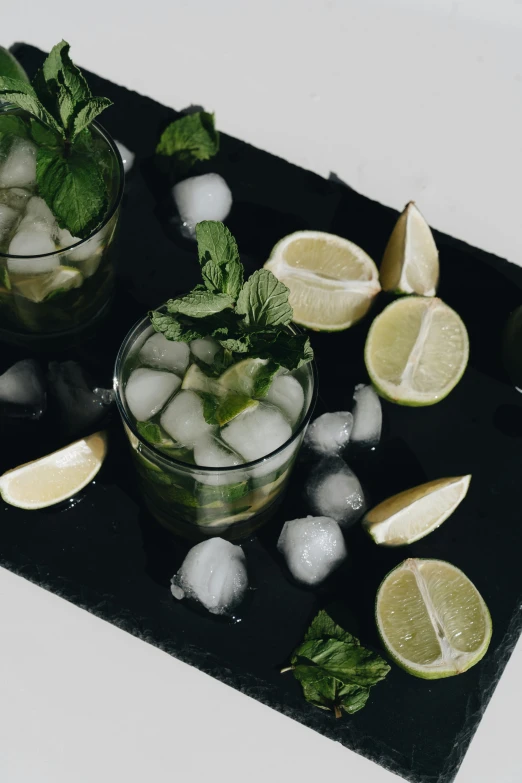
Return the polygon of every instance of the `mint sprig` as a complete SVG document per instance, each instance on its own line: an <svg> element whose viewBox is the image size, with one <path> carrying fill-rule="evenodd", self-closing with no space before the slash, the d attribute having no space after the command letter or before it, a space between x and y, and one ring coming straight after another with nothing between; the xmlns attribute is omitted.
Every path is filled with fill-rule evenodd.
<svg viewBox="0 0 522 783"><path fill-rule="evenodd" d="M187 172L195 162L207 160L216 155L219 149L219 132L215 129L214 114L202 111L181 117L169 124L163 132L155 151L159 155L171 158L177 173L181 175Z"/></svg>
<svg viewBox="0 0 522 783"><path fill-rule="evenodd" d="M291 670L301 685L306 700L321 709L333 711L336 718L341 717L341 709L351 715L364 707L370 694L370 688L385 678L391 667L377 654L363 647L358 639L336 624L325 610L321 610L313 620L305 636L303 643L296 648L291 659L291 665L282 672Z"/></svg>
<svg viewBox="0 0 522 783"><path fill-rule="evenodd" d="M215 221L203 221L196 225L196 235L203 282L186 295L168 300L165 313L163 309L150 312L153 328L170 340L188 342L197 338L212 336L220 343L230 364L234 361L233 354L241 354L241 358L256 357L270 360L264 381L268 387L274 374L280 366L293 370L313 359L313 352L307 335L292 333L288 328L294 314L288 300L289 289L266 269L256 270L247 281L243 282L244 272L234 237L222 223Z"/></svg>
<svg viewBox="0 0 522 783"><path fill-rule="evenodd" d="M25 122L27 133L38 145L37 160L37 182L40 194L54 214L61 228L67 228L74 237L86 238L102 221L107 209L107 188L96 156L90 144L89 124L112 103L109 99L93 96L85 78L69 57L69 43L61 41L51 51L30 85L22 80L0 77L0 99L10 103L31 115L30 122Z"/></svg>

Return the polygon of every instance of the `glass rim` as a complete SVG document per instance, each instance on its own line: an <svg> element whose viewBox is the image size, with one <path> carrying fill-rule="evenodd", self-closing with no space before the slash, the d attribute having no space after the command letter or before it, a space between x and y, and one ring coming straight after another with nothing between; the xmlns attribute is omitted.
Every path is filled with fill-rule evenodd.
<svg viewBox="0 0 522 783"><path fill-rule="evenodd" d="M94 121L90 124L95 127L108 145L115 157L118 165L119 177L119 187L112 204L101 224L87 237L71 245L66 248L58 249L48 253L27 256L0 252L0 258L24 259L47 258L70 252L84 245L92 239L108 224L115 214L120 205L124 191L125 175L122 158L114 140L109 132L97 121ZM6 103L0 107L0 114L8 113L11 107L16 108L13 104Z"/></svg>
<svg viewBox="0 0 522 783"><path fill-rule="evenodd" d="M294 442L307 426L314 411L318 395L318 373L315 359L308 363L311 371L312 393L308 409L294 432L282 445L268 454L255 460L236 465L220 467L210 466L202 466L182 461L168 455L146 440L140 435L127 411L120 381L126 350L130 341L143 324L149 320L147 314L134 324L124 338L118 352L114 366L113 385L117 407L124 423L139 442L145 445L156 456L166 463L183 469L189 472L197 471L210 474L223 473L230 473L247 470L262 464L276 455L282 452ZM292 323L289 328L298 334L302 331Z"/></svg>

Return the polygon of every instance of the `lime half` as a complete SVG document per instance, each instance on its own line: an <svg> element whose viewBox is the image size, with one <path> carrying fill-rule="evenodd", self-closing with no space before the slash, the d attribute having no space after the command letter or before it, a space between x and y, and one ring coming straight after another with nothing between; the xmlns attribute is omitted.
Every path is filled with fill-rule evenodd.
<svg viewBox="0 0 522 783"><path fill-rule="evenodd" d="M50 272L34 276L12 278L12 285L15 291L29 300L38 303L55 297L72 289L80 287L84 280L83 276L79 270L71 267L60 266Z"/></svg>
<svg viewBox="0 0 522 783"><path fill-rule="evenodd" d="M365 515L363 525L376 544L388 546L398 546L411 544L429 534L443 523L454 511L467 494L472 475L438 479L399 493L380 503Z"/></svg>
<svg viewBox="0 0 522 783"><path fill-rule="evenodd" d="M293 321L314 330L335 331L346 329L361 319L367 312L375 296L380 290L377 269L372 259L358 246L346 239L335 235L316 231L300 231L285 237L276 244L265 266L290 289L289 301L293 309Z"/></svg>
<svg viewBox="0 0 522 783"><path fill-rule="evenodd" d="M410 202L398 218L387 245L380 269L380 280L383 290L404 294L418 294L424 296L435 296L439 275L438 251L430 228L414 202Z"/></svg>
<svg viewBox="0 0 522 783"><path fill-rule="evenodd" d="M467 365L469 353L469 341L465 326L458 314L437 298L407 297L393 302L374 320L369 331L365 347L365 363L372 382L381 396L399 404L413 406L431 405L446 397L459 381Z"/></svg>
<svg viewBox="0 0 522 783"><path fill-rule="evenodd" d="M379 588L376 601L376 621L383 644L396 663L414 676L426 679L437 679L451 676L464 672L480 661L488 649L492 632L491 618L487 606L476 588L463 572L449 563L438 560L408 559L388 574Z"/></svg>

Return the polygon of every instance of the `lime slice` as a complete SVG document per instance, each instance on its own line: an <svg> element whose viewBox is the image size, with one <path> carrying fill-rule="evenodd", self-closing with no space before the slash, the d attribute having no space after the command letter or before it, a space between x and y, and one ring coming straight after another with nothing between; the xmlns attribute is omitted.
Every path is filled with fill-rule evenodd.
<svg viewBox="0 0 522 783"><path fill-rule="evenodd" d="M236 417L246 411L258 406L259 402L245 395L232 393L226 396L220 403L216 411L216 418L219 426L223 426Z"/></svg>
<svg viewBox="0 0 522 783"><path fill-rule="evenodd" d="M379 588L376 601L376 621L383 644L396 663L414 676L426 679L435 679L452 676L464 672L481 660L488 648L492 632L491 618L486 604L473 584L458 568L444 561L425 559L407 559L387 575Z"/></svg>
<svg viewBox="0 0 522 783"><path fill-rule="evenodd" d="M27 277L17 277L12 279L12 285L16 292L33 302L39 303L81 286L83 282L83 276L79 270L71 267L60 266L50 272L38 275Z"/></svg>
<svg viewBox="0 0 522 783"><path fill-rule="evenodd" d="M430 229L414 202L409 202L399 217L387 244L380 269L380 280L383 290L404 294L418 294L424 296L435 296L439 275L438 251Z"/></svg>
<svg viewBox="0 0 522 783"><path fill-rule="evenodd" d="M29 82L28 76L23 68L14 56L9 51L2 47L0 47L0 76L23 81L27 83Z"/></svg>
<svg viewBox="0 0 522 783"><path fill-rule="evenodd" d="M0 493L4 501L14 506L29 510L46 508L71 498L92 481L100 469L105 457L107 449L105 432L99 432L84 439L77 441L58 451L4 473L0 478Z"/></svg>
<svg viewBox="0 0 522 783"><path fill-rule="evenodd" d="M195 364L191 364L185 374L181 387L184 390L189 390L206 394L210 394L221 397L223 393L218 380L208 376Z"/></svg>
<svg viewBox="0 0 522 783"><path fill-rule="evenodd" d="M236 393L248 397L253 397L256 383L256 377L260 369L267 364L267 360L258 358L248 358L238 362L227 369L219 378L219 383L222 389Z"/></svg>
<svg viewBox="0 0 522 783"><path fill-rule="evenodd" d="M443 523L454 511L467 494L472 475L434 480L392 496L375 507L364 516L363 525L375 543L387 546L398 546L411 544L429 534Z"/></svg>
<svg viewBox="0 0 522 783"><path fill-rule="evenodd" d="M311 329L325 331L339 331L347 328L361 319L367 312L375 296L380 290L377 269L372 259L357 245L339 236L316 231L300 231L283 238L273 249L265 266L290 289L289 301L293 309L295 322Z"/></svg>
<svg viewBox="0 0 522 783"><path fill-rule="evenodd" d="M409 297L393 302L374 320L368 334L365 347L365 363L372 382L381 396L399 404L411 406L431 405L446 397L462 377L468 361L469 343L466 328L458 314L437 298Z"/></svg>

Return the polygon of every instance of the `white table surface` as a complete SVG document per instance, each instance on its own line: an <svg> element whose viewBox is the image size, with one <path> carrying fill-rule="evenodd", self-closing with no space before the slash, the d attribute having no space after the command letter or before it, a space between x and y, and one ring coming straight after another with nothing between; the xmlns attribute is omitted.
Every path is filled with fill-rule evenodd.
<svg viewBox="0 0 522 783"><path fill-rule="evenodd" d="M146 3L56 0L19 0L1 5L1 44L23 41L48 49L62 37L70 42L76 63L178 109L194 103L216 111L218 128L326 176L331 170L358 190L399 209L413 197L433 226L522 265L520 175L522 168L522 83L522 0L266 0L254 3L237 0L150 0ZM132 783L145 780L289 781L345 780L384 783L399 779L352 752L7 571L0 569L0 782L5 783ZM522 688L522 647L519 643L464 760L456 783L521 783L522 769L519 748L519 701Z"/></svg>

